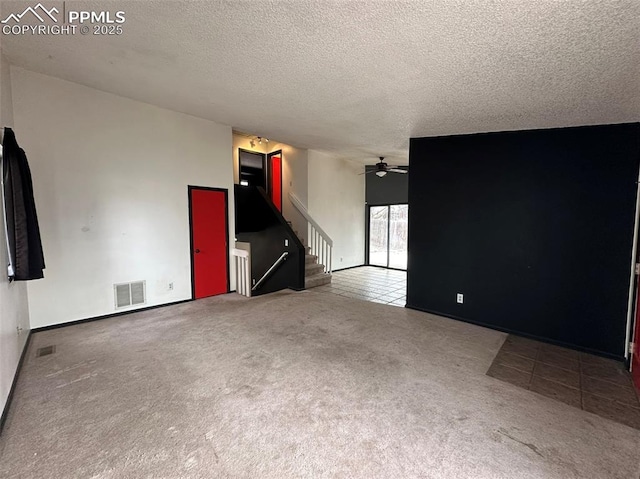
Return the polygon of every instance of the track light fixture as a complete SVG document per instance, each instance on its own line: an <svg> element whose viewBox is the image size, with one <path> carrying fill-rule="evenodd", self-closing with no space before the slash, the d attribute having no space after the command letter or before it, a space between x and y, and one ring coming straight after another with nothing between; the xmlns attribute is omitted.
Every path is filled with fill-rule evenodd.
<svg viewBox="0 0 640 479"><path fill-rule="evenodd" d="M249 137L250 139L249 143L251 147L251 148L255 148L256 144L256 143L262 145L264 140L265 145L269 143L269 139L265 137L265 138L258 136L256 137Z"/></svg>

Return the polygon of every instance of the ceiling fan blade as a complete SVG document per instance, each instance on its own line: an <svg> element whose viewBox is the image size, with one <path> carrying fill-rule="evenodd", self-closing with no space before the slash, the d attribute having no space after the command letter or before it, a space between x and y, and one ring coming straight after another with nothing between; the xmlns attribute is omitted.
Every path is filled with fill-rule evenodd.
<svg viewBox="0 0 640 479"><path fill-rule="evenodd" d="M371 171L362 172L364 173L359 173L359 175L363 175L367 174L374 173L377 171L375 170L369 170Z"/></svg>
<svg viewBox="0 0 640 479"><path fill-rule="evenodd" d="M409 173L408 172L408 170L406 170L398 168L388 168L387 171L390 172L405 174Z"/></svg>

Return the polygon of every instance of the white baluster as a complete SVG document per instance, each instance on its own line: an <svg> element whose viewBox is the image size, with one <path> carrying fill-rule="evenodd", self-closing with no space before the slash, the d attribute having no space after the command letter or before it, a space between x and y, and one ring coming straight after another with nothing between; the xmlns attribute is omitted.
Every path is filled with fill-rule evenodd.
<svg viewBox="0 0 640 479"><path fill-rule="evenodd" d="M313 248L311 248L311 254L318 256L318 252L317 254L318 248L318 233L315 228L316 227L312 227L313 229Z"/></svg>
<svg viewBox="0 0 640 479"><path fill-rule="evenodd" d="M315 247L314 254L318 257L318 261L320 260L319 256L318 245L318 234L317 230L314 229L314 237Z"/></svg>
<svg viewBox="0 0 640 479"><path fill-rule="evenodd" d="M240 290L242 295L246 295L245 284L245 273L246 275L245 266L245 258L238 258L238 262L240 277Z"/></svg>
<svg viewBox="0 0 640 479"><path fill-rule="evenodd" d="M322 245L323 257L323 263L324 267L323 271L326 272L327 251L327 244L323 237Z"/></svg>
<svg viewBox="0 0 640 479"><path fill-rule="evenodd" d="M243 294L241 282L242 276L242 272L240 266L240 258L236 256L235 258L236 274L236 289L238 293L239 294Z"/></svg>
<svg viewBox="0 0 640 479"><path fill-rule="evenodd" d="M310 254L314 254L315 240L315 231L313 227L313 225L311 225L310 230L311 228L310 235L310 245L309 243L310 249Z"/></svg>
<svg viewBox="0 0 640 479"><path fill-rule="evenodd" d="M325 263L322 263L325 265L324 269L325 273L328 272L328 245L325 240L324 245L324 251Z"/></svg>
<svg viewBox="0 0 640 479"><path fill-rule="evenodd" d="M249 260L248 258L244 258L244 273L245 285L244 287L246 296L249 297L251 296L250 279Z"/></svg>

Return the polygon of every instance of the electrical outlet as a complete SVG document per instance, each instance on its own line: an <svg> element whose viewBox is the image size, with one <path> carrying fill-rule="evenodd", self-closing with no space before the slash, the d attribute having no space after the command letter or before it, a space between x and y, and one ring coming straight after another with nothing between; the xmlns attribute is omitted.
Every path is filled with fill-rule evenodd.
<svg viewBox="0 0 640 479"><path fill-rule="evenodd" d="M340 262L344 261L343 260L343 257L340 257Z"/></svg>
<svg viewBox="0 0 640 479"><path fill-rule="evenodd" d="M457 293L457 303L462 304L464 303L464 295L461 293Z"/></svg>
<svg viewBox="0 0 640 479"><path fill-rule="evenodd" d="M175 289L174 288L174 284L175 283L171 282L168 285L168 289L171 290Z"/></svg>

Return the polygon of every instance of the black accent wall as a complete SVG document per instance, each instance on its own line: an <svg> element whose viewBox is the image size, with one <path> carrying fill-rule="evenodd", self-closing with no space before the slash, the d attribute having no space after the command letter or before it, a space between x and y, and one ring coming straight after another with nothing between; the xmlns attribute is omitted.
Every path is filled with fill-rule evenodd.
<svg viewBox="0 0 640 479"><path fill-rule="evenodd" d="M640 124L611 125L412 139L410 146L409 205L409 253L407 306L618 358L623 357L640 148ZM456 304L456 293L464 293L464 304Z"/></svg>
<svg viewBox="0 0 640 479"><path fill-rule="evenodd" d="M273 292L288 288L299 290L305 289L305 249L302 243L262 188L234 185L236 237L238 241L251 243L251 269L252 285L261 278L286 250L289 254L287 258L265 281L258 289L252 292L252 297ZM288 246L285 246L285 240L288 240Z"/></svg>
<svg viewBox="0 0 640 479"><path fill-rule="evenodd" d="M408 201L408 174L403 174L389 173L385 176L381 178L372 173L366 173L365 200L368 205L406 204ZM366 166L366 172L376 171L376 166Z"/></svg>

